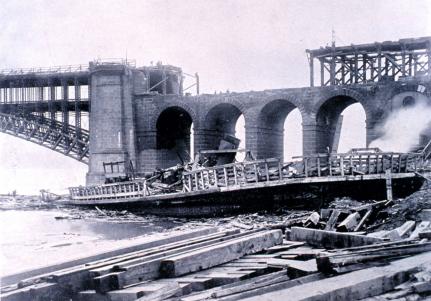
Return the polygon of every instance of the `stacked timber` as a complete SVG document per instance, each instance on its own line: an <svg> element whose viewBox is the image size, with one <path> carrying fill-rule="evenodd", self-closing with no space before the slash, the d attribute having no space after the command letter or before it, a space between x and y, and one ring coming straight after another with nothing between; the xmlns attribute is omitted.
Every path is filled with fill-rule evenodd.
<svg viewBox="0 0 431 301"><path fill-rule="evenodd" d="M285 232L284 238L281 230L257 229L250 231L231 230L227 231L204 230L190 232L183 237L165 239L159 243L153 242L150 246L94 260L85 263L20 280L17 284L2 288L2 300L57 300L104 301L163 300L180 301L217 300L230 301L241 300L353 300L382 295L412 295L422 297L431 295L431 243L427 238L430 228L420 222L414 229L408 225L395 230L402 238L396 240L353 233L294 227Z"/></svg>
<svg viewBox="0 0 431 301"><path fill-rule="evenodd" d="M234 271L238 267L223 267L222 265L240 258L246 255L262 251L273 246L281 244L283 237L281 230L270 230L260 229L241 233L239 230L223 231L212 231L203 234L201 230L171 239L167 242L153 243L154 247L145 248L108 257L33 276L29 278L22 279L17 283L2 288L2 300L113 300L134 300L145 292L155 297L160 298L189 292L194 288L205 288L234 281L238 281L253 274L265 271L269 268L258 264L251 269L235 273L228 273L229 270ZM206 276L194 279L185 275L195 272L204 273L205 270L216 266L221 266ZM156 281L149 285L148 281ZM185 276L178 281L179 276ZM132 299L124 296L134 296Z"/></svg>

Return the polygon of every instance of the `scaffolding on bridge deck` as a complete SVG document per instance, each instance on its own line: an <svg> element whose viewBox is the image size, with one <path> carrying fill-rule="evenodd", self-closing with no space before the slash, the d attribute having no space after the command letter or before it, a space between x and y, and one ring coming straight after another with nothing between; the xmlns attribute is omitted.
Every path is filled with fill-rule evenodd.
<svg viewBox="0 0 431 301"><path fill-rule="evenodd" d="M401 80L407 81L412 78L429 80L431 67L431 37L422 37L414 39L401 39L398 41L388 41L380 43L365 44L336 47L334 41L330 47L311 50L307 49L306 52L309 60L310 74L310 86L314 86L315 75L314 72L314 60L317 59L320 63L320 86L360 84L373 82Z"/></svg>

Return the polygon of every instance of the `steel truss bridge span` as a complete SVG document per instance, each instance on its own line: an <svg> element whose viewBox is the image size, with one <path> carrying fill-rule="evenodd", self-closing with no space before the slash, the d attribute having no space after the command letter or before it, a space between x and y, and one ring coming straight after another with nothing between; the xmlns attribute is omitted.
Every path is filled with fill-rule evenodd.
<svg viewBox="0 0 431 301"><path fill-rule="evenodd" d="M39 116L31 115L20 116L20 115L0 113L0 131L7 134L26 140L50 149L77 160L88 165L89 157L89 131L84 129L62 123L51 119L41 118Z"/></svg>

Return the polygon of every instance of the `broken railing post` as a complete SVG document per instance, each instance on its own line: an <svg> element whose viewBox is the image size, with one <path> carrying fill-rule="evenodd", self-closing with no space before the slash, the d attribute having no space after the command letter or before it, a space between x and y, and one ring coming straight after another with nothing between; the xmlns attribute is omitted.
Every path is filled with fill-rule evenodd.
<svg viewBox="0 0 431 301"><path fill-rule="evenodd" d="M392 176L391 169L387 169L385 172L386 180L386 188L387 200L389 201L393 201L392 184Z"/></svg>

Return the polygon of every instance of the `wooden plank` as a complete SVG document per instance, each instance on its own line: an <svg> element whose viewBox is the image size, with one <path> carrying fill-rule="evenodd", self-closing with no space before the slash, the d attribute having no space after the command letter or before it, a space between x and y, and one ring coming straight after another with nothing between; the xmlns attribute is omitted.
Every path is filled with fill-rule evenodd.
<svg viewBox="0 0 431 301"><path fill-rule="evenodd" d="M268 274L259 276L249 279L242 280L238 282L234 282L230 284L225 285L189 295L181 298L184 301L194 301L208 299L212 298L216 298L216 293L220 293L219 297L226 295L230 292L234 293L234 292L251 285L265 284L269 283L275 279L286 276L286 271L278 271L280 272L275 272Z"/></svg>
<svg viewBox="0 0 431 301"><path fill-rule="evenodd" d="M197 248L224 241L245 235L247 233L240 233L239 230L230 230L205 236L169 244L146 250L125 255L118 258L112 258L107 261L97 262L95 267L94 265L91 270L92 275L99 276L110 272L113 268L117 270L126 266L147 261L165 256L189 250L195 248Z"/></svg>
<svg viewBox="0 0 431 301"><path fill-rule="evenodd" d="M276 254L286 258L290 256L291 256L291 259L299 259L303 260L315 258L318 254L325 251L325 249L317 248L304 247L300 247L295 249L280 252Z"/></svg>
<svg viewBox="0 0 431 301"><path fill-rule="evenodd" d="M300 241L304 241L311 245L316 246L328 248L342 248L358 246L365 245L382 242L385 240L383 239L349 233L342 233L322 230L310 229L298 227L291 227L290 240Z"/></svg>
<svg viewBox="0 0 431 301"><path fill-rule="evenodd" d="M324 272L334 272L336 268L354 264L364 263L393 257L411 255L431 251L431 243L414 243L416 244L411 244L396 246L398 245L367 250L368 249L354 252L350 252L326 256L324 255L316 259L319 271Z"/></svg>
<svg viewBox="0 0 431 301"><path fill-rule="evenodd" d="M269 174L269 169L268 162L266 162L264 163L265 167L265 171L266 179L267 182L270 181Z"/></svg>
<svg viewBox="0 0 431 301"><path fill-rule="evenodd" d="M342 221L337 227L339 229L341 229L349 231L354 230L358 223L360 218L360 214L358 212L354 212L347 216L347 218Z"/></svg>
<svg viewBox="0 0 431 301"><path fill-rule="evenodd" d="M392 173L390 169L388 169L385 171L386 179L386 186L387 200L389 201L393 201L392 184Z"/></svg>
<svg viewBox="0 0 431 301"><path fill-rule="evenodd" d="M104 294L98 293L94 290L83 290L85 291L80 291L77 295L77 300L82 301L112 301L110 297L108 295ZM125 301L127 301L127 299L124 300ZM123 301L123 300L119 299L122 301Z"/></svg>
<svg viewBox="0 0 431 301"><path fill-rule="evenodd" d="M163 260L160 269L162 274L168 277L173 277L204 269L237 259L247 254L255 253L262 250L282 243L282 234L281 230L272 230L251 235L199 250L176 256Z"/></svg>
<svg viewBox="0 0 431 301"><path fill-rule="evenodd" d="M185 284L189 284L192 292L196 292L206 290L211 288L214 287L214 282L213 278L209 277L196 277L190 276L192 277L185 277L175 278L176 280L180 285Z"/></svg>
<svg viewBox="0 0 431 301"><path fill-rule="evenodd" d="M233 241L246 237L253 236L254 233L258 233L263 230L257 230L240 233L235 234L227 237L223 237L206 241L196 244L183 246L179 248L157 253L150 256L147 256L109 266L105 266L99 269L91 271L93 277L95 289L99 292L105 292L111 290L123 288L125 286L140 282L157 278L160 276L160 271L162 262L166 257L181 254L187 254L191 251L204 249L208 246L217 246L226 242Z"/></svg>
<svg viewBox="0 0 431 301"><path fill-rule="evenodd" d="M309 274L318 272L316 261L315 259L311 259L306 261L296 260L282 259L274 258L272 259L268 259L267 264L271 267L282 268L288 270L288 275L297 277L302 276Z"/></svg>
<svg viewBox="0 0 431 301"><path fill-rule="evenodd" d="M326 225L324 230L328 230L327 231L334 229L334 227L337 221L340 214L340 211L336 209L335 208L332 212L330 217Z"/></svg>
<svg viewBox="0 0 431 301"><path fill-rule="evenodd" d="M284 240L282 245L277 245L273 247L268 248L266 251L267 254L277 253L281 251L289 250L290 249L299 247L304 245L306 243L302 242L292 241L288 241Z"/></svg>
<svg viewBox="0 0 431 301"><path fill-rule="evenodd" d="M258 290L254 296L243 300L254 301L270 300L273 301L285 301L287 295L289 301L293 301L300 300L304 301L327 300L355 300L378 295L392 290L398 285L408 279L409 273L416 271L419 267L431 264L431 251L423 254L413 256L395 261L386 266L369 268L313 282L295 286L291 288L278 290L267 294L260 295Z"/></svg>
<svg viewBox="0 0 431 301"><path fill-rule="evenodd" d="M172 280L168 281L162 280L148 283L145 283L119 290L112 291L105 294L99 293L94 290L89 290L83 291L78 294L78 300L81 301L134 301L139 298L148 297L154 298L161 295L159 294L164 291L169 291L175 294L191 293L191 284L182 283L180 284L176 281Z"/></svg>
<svg viewBox="0 0 431 301"><path fill-rule="evenodd" d="M270 282L264 286L257 285L255 288L246 291L240 292L222 297L217 298L218 301L224 301L249 300L246 298L252 298L255 296L279 290L297 286L302 284L309 283L323 279L325 277L320 273L313 274L301 277L291 280L283 281L271 284ZM286 295L284 300L289 300L291 299L286 297ZM260 301L265 300L273 300L269 299L260 299ZM184 301L188 301L190 300L184 299Z"/></svg>
<svg viewBox="0 0 431 301"><path fill-rule="evenodd" d="M392 240L399 240L406 237L414 228L415 226L415 222L413 221L406 221L403 225L388 232L385 237L389 238Z"/></svg>
<svg viewBox="0 0 431 301"><path fill-rule="evenodd" d="M170 291L175 288L175 292L180 287L178 283L174 281L169 282L163 281L165 282L155 281L153 282L145 283L131 287L126 288L121 290L117 290L105 293L110 297L112 301L116 300L127 301L134 301L139 298L150 296L155 297L154 295L161 291L165 290Z"/></svg>
<svg viewBox="0 0 431 301"><path fill-rule="evenodd" d="M355 232L359 231L364 224L367 220L371 214L372 213L372 209L371 209L367 211L364 215L360 221L354 229L354 233Z"/></svg>
<svg viewBox="0 0 431 301"><path fill-rule="evenodd" d="M156 290L144 296L134 300L138 301L160 301L175 295L181 292L182 288L177 283L173 283L169 285L168 285L162 289Z"/></svg>
<svg viewBox="0 0 431 301"><path fill-rule="evenodd" d="M182 233L175 232L166 236L161 238L160 235L153 237L146 237L126 247L119 248L98 253L94 255L74 259L69 261L47 266L40 268L9 275L2 276L2 286L18 282L22 280L62 269L70 268L74 266L81 265L100 260L144 249L157 247L166 244L180 241L206 235L217 232L217 228L213 227L208 228L198 229Z"/></svg>
<svg viewBox="0 0 431 301"><path fill-rule="evenodd" d="M138 257L144 254L153 254L167 249L185 245L192 245L197 242L210 238L218 237L222 237L229 234L229 232L220 232L222 233L211 234L203 237L195 238L169 244L161 247L157 247L143 251L138 251L129 253L104 260L89 263L89 264L77 266L72 268L60 270L42 275L20 282L21 285L30 285L41 280L38 279L51 279L59 283L67 286L68 291L73 290L77 291L89 285L88 281L91 279L91 275L90 270L95 268L104 266L113 262L118 263L125 259ZM107 278L108 281L111 278Z"/></svg>
<svg viewBox="0 0 431 301"><path fill-rule="evenodd" d="M429 221L423 221L419 223L409 237L409 239L415 239L419 238L419 233L427 231L427 229L431 230L430 225L431 227L431 222Z"/></svg>
<svg viewBox="0 0 431 301"><path fill-rule="evenodd" d="M211 294L211 298L216 298L218 299L223 298L224 300L228 299L231 300L235 300L239 293L242 298L245 292L262 288L263 289L271 285L277 284L281 282L285 282L289 280L288 275L281 275L283 276L273 277L263 282L254 282L246 284L239 285L235 287L226 289L222 291L218 291Z"/></svg>
<svg viewBox="0 0 431 301"><path fill-rule="evenodd" d="M1 301L32 301L55 300L64 301L69 300L68 296L63 288L62 288L56 283L41 282L27 287L18 289L10 292L1 293Z"/></svg>

